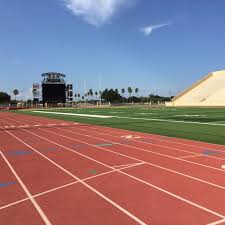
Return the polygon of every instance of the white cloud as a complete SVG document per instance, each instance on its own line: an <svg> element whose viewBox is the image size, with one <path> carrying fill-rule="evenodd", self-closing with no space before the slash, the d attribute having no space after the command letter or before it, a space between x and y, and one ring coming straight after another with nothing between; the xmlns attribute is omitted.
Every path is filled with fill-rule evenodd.
<svg viewBox="0 0 225 225"><path fill-rule="evenodd" d="M142 32L143 32L145 36L147 36L151 35L154 30L158 29L171 25L170 23L163 23L165 24L152 25L146 26L140 29L141 31Z"/></svg>
<svg viewBox="0 0 225 225"><path fill-rule="evenodd" d="M128 6L136 2L138 0L63 0L64 3L67 8L76 16L82 17L85 21L92 25L96 26L100 26L106 23L110 22L111 18L122 8L126 6Z"/></svg>

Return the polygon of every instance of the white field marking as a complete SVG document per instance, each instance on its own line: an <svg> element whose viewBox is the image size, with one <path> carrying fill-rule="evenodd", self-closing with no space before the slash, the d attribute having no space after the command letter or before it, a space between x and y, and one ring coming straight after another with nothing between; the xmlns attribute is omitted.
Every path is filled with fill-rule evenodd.
<svg viewBox="0 0 225 225"><path fill-rule="evenodd" d="M22 128L29 128L31 126L29 125L20 125L17 127Z"/></svg>
<svg viewBox="0 0 225 225"><path fill-rule="evenodd" d="M10 128L15 128L17 126L7 126Z"/></svg>
<svg viewBox="0 0 225 225"><path fill-rule="evenodd" d="M86 117L103 118L116 118L123 119L140 120L147 120L152 121L167 122L178 123L195 124L207 125L218 126L225 126L225 124L209 123L202 122L186 121L171 120L152 118L143 118L125 117L114 116L98 115L83 114L65 113L56 112L44 111L33 111L31 112L40 113L61 115L76 116Z"/></svg>
<svg viewBox="0 0 225 225"><path fill-rule="evenodd" d="M108 174L113 173L118 171L127 169L133 167L140 166L138 165L142 165L145 163L138 163L140 164L131 165L121 168L111 170L111 171L106 172L96 175L86 178L82 179L82 181L85 181L93 179L97 177L103 176ZM34 198L50 193L55 191L58 190L65 188L69 186L71 186L75 184L80 183L80 181L75 181L52 189L36 194L32 196ZM4 206L0 207L0 210L10 207L29 200L29 198L25 198L18 201L8 204Z"/></svg>
<svg viewBox="0 0 225 225"><path fill-rule="evenodd" d="M225 124L225 121L223 120L219 121L216 121L217 124Z"/></svg>
<svg viewBox="0 0 225 225"><path fill-rule="evenodd" d="M225 165L222 165L221 168L225 170Z"/></svg>
<svg viewBox="0 0 225 225"><path fill-rule="evenodd" d="M130 139L140 139L142 137L131 135L124 135L126 136L121 136L121 138Z"/></svg>
<svg viewBox="0 0 225 225"><path fill-rule="evenodd" d="M2 152L1 150L0 153L6 163L18 181L26 194L31 202L32 202L37 211L45 223L47 225L51 225L51 223L48 219L45 214L42 210L41 208L36 201L32 196L31 194L25 185L17 174L15 170L14 170L12 166L6 158Z"/></svg>
<svg viewBox="0 0 225 225"><path fill-rule="evenodd" d="M7 129L8 128L15 128L17 126L2 126Z"/></svg>
<svg viewBox="0 0 225 225"><path fill-rule="evenodd" d="M206 125L217 126L225 126L225 124L210 123L202 122L187 121L171 120L164 119L154 118L141 118L129 117L125 117L113 116L113 118L123 119L138 120L154 121L165 122L177 123L192 124Z"/></svg>
<svg viewBox="0 0 225 225"><path fill-rule="evenodd" d="M91 186L83 181L79 178L61 166L41 153L39 152L31 146L30 145L26 143L15 135L6 130L6 132L25 145L50 162L54 165L59 168L72 177L76 180L79 181L87 188L92 191L99 196L116 208L118 209L125 214L138 223L142 225L148 225L145 223L137 217L124 208L119 205L113 201ZM114 169L113 168L108 166L108 168ZM120 172L119 169L118 172ZM50 224L51 223L47 224L50 225ZM24 131L26 131L25 129Z"/></svg>
<svg viewBox="0 0 225 225"><path fill-rule="evenodd" d="M218 225L224 223L225 223L225 219L220 220L206 225Z"/></svg>
<svg viewBox="0 0 225 225"><path fill-rule="evenodd" d="M156 114L154 113L136 113L135 114L143 115L147 115Z"/></svg>
<svg viewBox="0 0 225 225"><path fill-rule="evenodd" d="M190 114L183 114L179 115L172 115L175 117L181 117L179 116L188 117L204 117L207 115L203 115L195 114L196 115L192 114L194 115Z"/></svg>
<svg viewBox="0 0 225 225"><path fill-rule="evenodd" d="M181 148L176 148L162 145L156 144L150 142L146 142L139 140L132 139L132 141L134 141L146 144L160 147L169 149L178 151L187 153L191 153L197 156L201 156L201 154L199 153L194 152L180 149ZM90 129L99 130L107 131L103 129L93 128L89 128L88 131L93 133L102 135L107 136L119 138L120 137L111 134L107 134L107 132L102 133L100 132L93 131ZM225 160L224 158L217 157L210 155L205 155L203 156L208 157L220 160ZM169 142L170 143L181 144L183 143L169 141L165 140L160 140L159 141ZM203 147L199 147L194 145L182 144L185 145L190 146L197 147L201 149L203 149ZM225 151L220 150L216 150L219 153L225 154ZM150 140L152 139L157 140L159 139L149 138L145 138ZM215 151L215 149L206 148L208 149L206 150L213 150ZM177 159L181 158L182 159L184 157L174 157ZM81 130L86 131L85 129L78 128ZM93 138L99 139L101 139L97 137L95 137ZM125 136L121 136L121 138L123 137ZM161 153L157 153L155 154L159 154ZM77 133L80 134L82 133ZM185 155L184 158L186 157ZM84 135L83 133L82 135ZM130 147L132 147L131 145ZM150 150L149 152L151 152ZM172 157L171 155L170 157Z"/></svg>
<svg viewBox="0 0 225 225"><path fill-rule="evenodd" d="M47 157L40 153L31 146L24 142L20 139L14 135L7 131L6 132L10 134L22 143L23 143L27 146L32 149L36 152L41 155L45 158L64 171L72 176L76 179L80 181L83 185L90 189L97 194L123 212L137 222L142 225L148 225L142 221L138 218L129 212L125 209L118 205L110 199L105 196L101 193L74 175L59 165ZM166 190L156 186L152 184L140 179L136 177L119 170L118 171L118 172L133 179L151 187L159 191L167 194L177 199L193 206L207 212L215 215L224 219L225 219L225 216L218 213L202 206L186 199L179 196ZM33 133L25 130L23 130L29 133ZM109 167L108 165L109 168L113 169L113 167ZM57 143L54 144L58 145Z"/></svg>
<svg viewBox="0 0 225 225"><path fill-rule="evenodd" d="M126 155L107 149L103 147L96 146L73 138L67 137L69 136L60 135L57 133L56 133L49 131L45 131L47 132L59 135L60 136L73 140L75 140L81 143L82 143L98 148L106 151L111 152L118 155L126 157L130 159L132 159L152 166L160 169L164 170L180 175L197 181L203 183L219 188L225 190L225 187L209 182L192 176L176 171L151 163L150 163L146 161L142 161L139 159ZM70 150L70 151L83 156L84 157L96 162L97 161L87 156L77 152L71 149L61 145L57 143L45 138L41 136L26 130L23 130L34 135L44 140L46 140L51 143L53 143L65 149ZM186 161L189 163L191 163L193 162ZM58 128L58 129L63 130L63 129ZM193 163L194 164L196 164L198 165L197 163ZM44 131L46 130L40 129ZM102 164L101 162L98 163ZM64 131L66 131L65 129Z"/></svg>
<svg viewBox="0 0 225 225"><path fill-rule="evenodd" d="M101 118L113 118L113 116L99 115L84 114L68 113L53 112L47 111L31 111L35 113L45 114L49 114L62 115L74 116L85 117Z"/></svg>

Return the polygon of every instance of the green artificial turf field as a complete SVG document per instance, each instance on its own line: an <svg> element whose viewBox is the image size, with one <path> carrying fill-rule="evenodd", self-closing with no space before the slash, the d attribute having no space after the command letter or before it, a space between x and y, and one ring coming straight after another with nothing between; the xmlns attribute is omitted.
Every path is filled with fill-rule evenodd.
<svg viewBox="0 0 225 225"><path fill-rule="evenodd" d="M221 144L225 144L225 109L219 108L146 108L137 108L133 107L127 108L105 108L63 109L48 109L43 112L50 112L75 114L79 114L79 115L63 115L40 113L44 111L34 112L34 110L24 111L17 111L20 113L30 114L38 116L42 116L50 118L54 118L71 121L90 124L94 124L137 131L149 133L159 134L167 136L184 138L189 139ZM109 118L98 118L99 115L109 116ZM81 114L85 117L78 116Z"/></svg>

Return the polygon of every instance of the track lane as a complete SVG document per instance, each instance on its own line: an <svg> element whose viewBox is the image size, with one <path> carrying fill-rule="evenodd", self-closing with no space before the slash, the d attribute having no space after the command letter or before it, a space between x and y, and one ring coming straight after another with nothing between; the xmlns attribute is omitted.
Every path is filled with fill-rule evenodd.
<svg viewBox="0 0 225 225"><path fill-rule="evenodd" d="M35 208L39 215L42 219L46 225L51 225L51 223L44 212L43 211L41 207L40 206L32 196L32 195L25 184L24 183L21 178L15 170L11 164L7 159L4 154L0 151L0 154L2 158L3 158L5 162L8 166L11 171L14 175L16 179L26 194L30 201L33 205L34 209Z"/></svg>
<svg viewBox="0 0 225 225"><path fill-rule="evenodd" d="M94 145L94 147L108 151L114 152L123 156L129 157L133 159L140 160L153 164L173 170L182 173L201 179L220 185L224 187L225 186L224 173L225 171L222 169L211 167L186 160L178 160L175 158L169 157L165 155L159 155L152 152L143 148L137 148L130 145L118 143L108 147L106 146L103 148ZM60 132L55 133L49 129L39 129L46 133L57 135L65 138L78 141L76 133L71 133L64 129ZM82 139L80 138L81 143L85 143L89 145L93 146L84 135ZM111 141L110 139L105 140Z"/></svg>
<svg viewBox="0 0 225 225"><path fill-rule="evenodd" d="M202 142L194 141L193 142L189 140L167 137L153 134L149 134L131 131L122 130L122 129L103 127L95 125L88 126L84 129L83 125L77 126L81 132L88 132L86 133L94 132L90 135L98 137L98 135L107 135L116 137L120 138L121 136L128 135L134 135L143 137L132 141L136 143L140 143L148 145L152 147L152 146L160 152L166 154L173 156L178 156L180 151L180 156L177 158L184 158L191 156L204 156L200 158L210 158L217 159L218 161L207 159L200 160L199 162L214 167L221 168L221 165L224 165L225 161L225 147L221 145L211 144ZM37 116L35 119L39 124L43 118L39 119ZM23 118L24 123L29 121ZM187 143L183 143L183 141L187 141ZM191 161L195 162L195 160L188 160Z"/></svg>
<svg viewBox="0 0 225 225"><path fill-rule="evenodd" d="M0 211L0 223L3 225L44 225L46 224L39 215L33 206L31 202L27 201L11 207L1 210Z"/></svg>
<svg viewBox="0 0 225 225"><path fill-rule="evenodd" d="M190 212L196 215L199 215L200 220L200 224L204 224L206 220L207 222L212 220L213 221L215 220L215 216L218 217L218 216L223 218L223 216L220 216L220 214L214 212L203 207L196 205L198 204L193 204L193 206L191 202L185 200L184 199L177 196L164 191L164 190L159 189L165 194L166 193L170 195L171 195L170 197L167 196L168 199L169 197L169 201L171 204L170 207L174 207L174 209L178 207L179 209L180 207L178 206L176 206L181 204L179 200L180 199L182 203L186 205L184 208L185 208L185 210L184 214L187 216ZM153 194L154 196L159 192L155 190L156 189L153 185L153 188L155 191L157 193ZM128 205L126 204L122 206L127 209ZM127 176L127 174L120 171L120 173L125 174L123 175ZM142 185L137 182L139 185L143 186L144 181L142 181ZM170 217L174 220L176 220L176 218L174 217ZM150 186L152 186L151 184L147 184ZM139 208L139 206L135 206L138 208ZM176 215L176 210L174 212ZM133 213L137 211L132 211ZM141 215L137 215L139 216L143 217ZM129 202L130 202L129 198L128 201ZM173 203L171 203L172 200ZM136 177L135 180L137 179ZM113 197L112 195L111 197ZM193 213L192 211L193 209ZM176 199L177 198L179 199ZM191 203L191 206L190 204ZM202 210L199 210L200 209ZM49 217L49 214L48 215ZM212 215L213 214L215 215Z"/></svg>
<svg viewBox="0 0 225 225"><path fill-rule="evenodd" d="M190 151L190 147L189 145L188 150L181 149L176 146L169 146L163 145L160 143L153 143L154 140L145 139L144 136L146 134L141 134L143 135L141 139L131 139L125 143L128 145L135 146L143 148L143 146L150 147L152 152L160 153L171 156L187 160L185 161L193 162L197 162L201 164L221 169L221 168L225 163L225 152L216 150L217 152L209 153L213 151L211 150L202 148L198 148L194 146L192 146ZM82 129L78 127L76 127L76 132L78 135L79 133L88 135L88 134L93 137L96 138L104 136L110 136L111 139L115 138L115 141L119 142L118 141L118 137L120 140L121 136L122 135L116 136L118 135L115 136L105 133L93 131L90 130L93 128L89 127L88 129ZM192 157L194 158L195 154L199 159L193 159L192 161ZM73 130L75 130L74 128L67 128ZM183 147L188 147L185 145L183 145ZM162 142L164 140L158 140ZM190 156L190 160L188 159ZM191 149L194 148L194 150ZM212 155L217 155L215 156ZM198 156L203 156L201 157Z"/></svg>
<svg viewBox="0 0 225 225"><path fill-rule="evenodd" d="M90 190L94 193L99 197L103 199L115 210L115 209L120 211L120 214L122 211L122 213L130 218L134 221L136 221L136 224L146 225L146 223L145 223L139 219L139 218L132 214L128 211L114 202L112 200L105 196L97 190L92 187L85 182L80 179L67 170L44 155L45 154L40 153L35 149L29 145L13 134L12 135L9 131L5 131L10 134L14 137L14 138L22 143L23 143L31 149L50 162L54 165L59 168L63 171L68 174L76 180L80 181L86 188Z"/></svg>
<svg viewBox="0 0 225 225"><path fill-rule="evenodd" d="M29 130L29 132L30 132L30 131ZM49 137L49 136L48 135L48 137ZM188 189L188 191L189 191L189 190Z"/></svg>
<svg viewBox="0 0 225 225"><path fill-rule="evenodd" d="M19 184L17 180L12 172L2 157L1 155L0 157L0 185L0 207L1 207L8 204L12 202L14 202L27 197L25 193Z"/></svg>

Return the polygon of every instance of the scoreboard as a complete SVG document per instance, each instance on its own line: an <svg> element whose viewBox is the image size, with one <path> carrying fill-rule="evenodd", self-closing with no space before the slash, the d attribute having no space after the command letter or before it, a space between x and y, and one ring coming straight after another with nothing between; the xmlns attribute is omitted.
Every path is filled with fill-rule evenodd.
<svg viewBox="0 0 225 225"><path fill-rule="evenodd" d="M65 84L47 84L43 83L42 86L42 99L44 103L65 103L66 101L66 88Z"/></svg>
<svg viewBox="0 0 225 225"><path fill-rule="evenodd" d="M42 78L43 76L44 78L42 82L42 97L43 103L65 103L66 101L66 85L64 80L65 76L64 74L52 72L48 72L50 73L46 73L42 74Z"/></svg>

